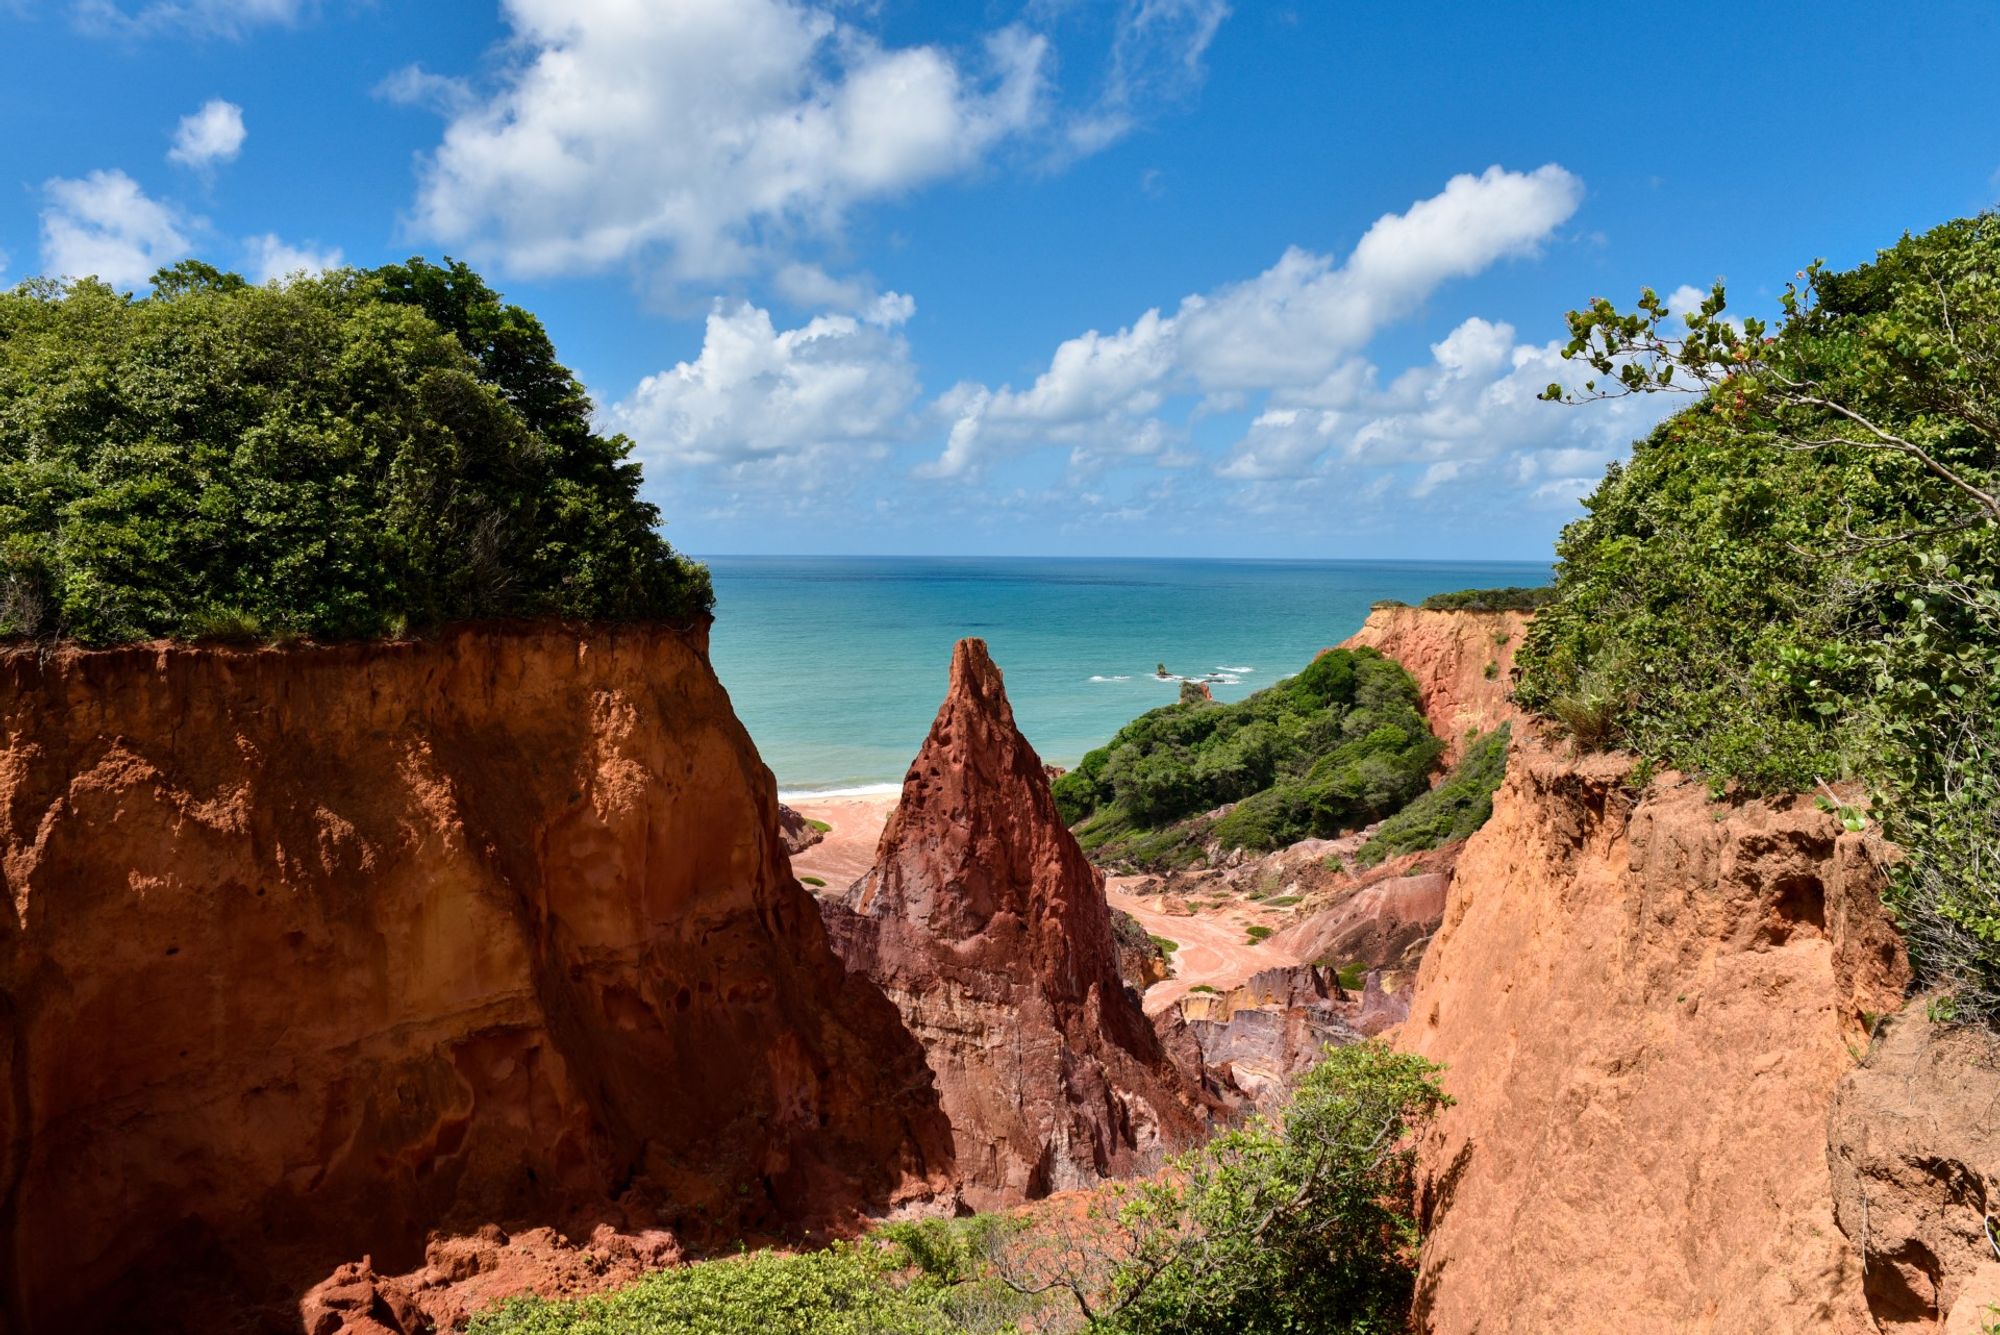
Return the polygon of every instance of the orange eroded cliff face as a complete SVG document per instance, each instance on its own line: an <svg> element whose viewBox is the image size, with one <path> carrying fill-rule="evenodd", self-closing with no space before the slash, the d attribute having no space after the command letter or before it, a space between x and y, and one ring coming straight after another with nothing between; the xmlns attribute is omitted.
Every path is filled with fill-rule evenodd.
<svg viewBox="0 0 2000 1335"><path fill-rule="evenodd" d="M1206 1114L1198 1087L1169 1058L1138 1000L1122 981L1104 883L1056 812L1044 766L1015 725L999 671L980 640L963 640L955 649L947 695L880 840L875 866L840 898L823 904L836 947L851 968L883 987L924 1045L954 1135L960 1199L978 1210L1002 1207L1152 1167L1160 1155L1198 1137Z"/></svg>
<svg viewBox="0 0 2000 1335"><path fill-rule="evenodd" d="M1908 973L1882 903L1881 849L1802 799L1714 804L1701 785L1666 775L1637 797L1625 785L1630 757L1564 758L1523 737L1488 822L1458 861L1444 922L1423 961L1401 1045L1447 1065L1443 1084L1456 1099L1423 1145L1421 1211L1428 1217L1418 1290L1422 1328L1435 1332L1650 1331L1870 1331L1859 1256L1836 1228L1826 1129L1835 1086L1867 1043L1863 1014L1896 1008Z"/></svg>
<svg viewBox="0 0 2000 1335"><path fill-rule="evenodd" d="M697 1240L840 1223L949 1172L949 1139L921 1053L884 996L843 970L783 856L774 787L709 666L704 636L654 629L472 628L426 643L275 650L147 648L0 658L0 862L13 911L0 926L1 1053L8 1067L0 1268L10 1335L113 1327L154 1329L242 1320L297 1328L299 1295L339 1264L369 1252L384 1271L420 1263L427 1229L538 1222L616 1199Z"/></svg>
<svg viewBox="0 0 2000 1335"><path fill-rule="evenodd" d="M1533 617L1525 612L1428 611L1411 607L1381 607L1371 611L1362 629L1342 644L1342 648L1373 647L1402 665L1416 679L1423 709L1434 732L1446 743L1444 764L1453 764L1462 756L1469 733L1481 733L1523 716L1510 699L1515 654Z"/></svg>

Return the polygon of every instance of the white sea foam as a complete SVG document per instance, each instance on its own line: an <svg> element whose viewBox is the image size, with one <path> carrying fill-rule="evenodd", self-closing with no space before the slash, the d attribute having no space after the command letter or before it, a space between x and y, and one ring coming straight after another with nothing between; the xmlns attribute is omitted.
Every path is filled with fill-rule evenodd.
<svg viewBox="0 0 2000 1335"><path fill-rule="evenodd" d="M1219 665L1214 669L1218 672L1238 676L1251 674L1256 670L1249 666L1237 666Z"/></svg>
<svg viewBox="0 0 2000 1335"><path fill-rule="evenodd" d="M1122 682L1131 680L1129 675L1094 675L1089 678L1089 682L1098 683Z"/></svg>
<svg viewBox="0 0 2000 1335"><path fill-rule="evenodd" d="M777 794L780 801L789 804L804 802L848 798L873 797L899 794L902 789L902 784L885 782L814 790L782 790Z"/></svg>

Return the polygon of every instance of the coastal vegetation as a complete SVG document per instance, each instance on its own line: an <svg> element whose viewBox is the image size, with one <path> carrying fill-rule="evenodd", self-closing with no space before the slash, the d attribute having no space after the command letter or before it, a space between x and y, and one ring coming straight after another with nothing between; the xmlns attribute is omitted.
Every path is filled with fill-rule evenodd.
<svg viewBox="0 0 2000 1335"><path fill-rule="evenodd" d="M1197 859L1209 838L1229 847L1267 849L1364 825L1398 809L1427 788L1427 775L1442 749L1418 710L1416 686L1405 669L1372 649L1326 651L1296 676L1232 704L1187 698L1138 717L1053 784L1058 807L1086 849L1100 858L1144 865L1184 865ZM1233 802L1232 810L1211 821L1206 814Z"/></svg>
<svg viewBox="0 0 2000 1335"><path fill-rule="evenodd" d="M1871 818L1904 850L1892 892L1918 967L1958 1019L2000 1020L2000 650L2000 270L2000 218L1985 214L1904 238L1870 263L1841 273L1813 264L1784 295L1776 323L1730 316L1720 283L1693 313L1674 312L1650 290L1629 313L1602 299L1570 316L1570 352L1598 375L1578 395L1551 385L1546 398L1685 391L1692 399L1613 467L1559 543L1555 600L1539 614L1519 657L1521 702L1551 717L1583 747L1627 746L1654 764L1706 774L1715 792L1826 791L1845 779L1866 787Z"/></svg>
<svg viewBox="0 0 2000 1335"><path fill-rule="evenodd" d="M1373 867L1389 857L1436 848L1468 837L1485 823L1492 813L1492 798L1504 777L1512 724L1505 723L1475 740L1439 786L1420 795L1401 810L1387 818L1355 853L1355 861L1362 867Z"/></svg>
<svg viewBox="0 0 2000 1335"><path fill-rule="evenodd" d="M1108 1189L1077 1219L1057 1210L889 1225L858 1242L793 1256L767 1252L664 1270L616 1293L574 1300L514 1299L473 1319L469 1335L630 1335L671 1330L713 1335L988 1335L1016 1331L1090 1331L1108 1335L1272 1335L1309 1330L1334 1335L1368 1335L1405 1329L1413 1294L1412 1136L1449 1103L1430 1062L1369 1042L1325 1051L1276 1120L1256 1119L1183 1156L1153 1178Z"/></svg>
<svg viewBox="0 0 2000 1335"><path fill-rule="evenodd" d="M191 260L158 273L150 296L136 300L101 282L33 280L0 295L0 636L106 644L158 638L345 639L400 635L467 618L530 617L694 622L713 604L707 571L678 557L659 534L659 512L638 497L639 470L625 438L593 430L589 400L532 314L504 302L467 266L414 260L371 270L346 269L259 286Z"/></svg>

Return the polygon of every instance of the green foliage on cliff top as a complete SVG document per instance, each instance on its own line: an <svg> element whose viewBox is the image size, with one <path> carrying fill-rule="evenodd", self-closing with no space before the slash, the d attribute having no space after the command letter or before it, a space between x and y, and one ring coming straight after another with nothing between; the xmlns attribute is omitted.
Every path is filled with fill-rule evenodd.
<svg viewBox="0 0 2000 1335"><path fill-rule="evenodd" d="M1629 463L1614 467L1560 542L1556 601L1539 615L1520 656L1522 702L1554 717L1584 746L1627 745L1652 760L1764 791L1799 790L1850 777L1866 782L1887 833L1906 849L1893 892L1920 967L1931 979L1960 989L1960 1014L2000 1017L2000 656L2000 320L2000 219L1982 215L1904 239L1868 265L1840 274L1812 266L1775 327L1727 320L1721 286L1692 318L1672 317L1649 291L1629 315L1602 301L1572 315L1573 354L1590 361L1616 393L1686 386L1697 399L1637 445Z"/></svg>
<svg viewBox="0 0 2000 1335"><path fill-rule="evenodd" d="M1198 856L1202 837L1212 837L1231 847L1266 849L1359 826L1399 808L1422 790L1441 746L1418 711L1415 684L1400 666L1371 649L1328 651L1296 676L1236 703L1184 702L1148 712L1119 731L1108 746L1093 751L1053 785L1058 807L1085 846L1101 856L1146 865L1174 864ZM1208 829L1196 829L1188 819L1233 801L1237 806Z"/></svg>
<svg viewBox="0 0 2000 1335"><path fill-rule="evenodd" d="M531 313L504 303L469 268L412 262L257 287L192 261L161 272L151 296L136 300L97 282L30 282L0 296L0 637L72 638L97 645L161 637L352 638L395 634L477 616L693 621L713 604L706 571L678 558L657 532L658 511L638 498L639 473L626 438L593 432L588 399Z"/></svg>
<svg viewBox="0 0 2000 1335"><path fill-rule="evenodd" d="M1423 610L1440 611L1460 610L1473 611L1534 611L1546 605L1556 593L1552 587L1532 587L1508 586L1494 589L1471 589L1433 595L1424 599L1419 605Z"/></svg>
<svg viewBox="0 0 2000 1335"><path fill-rule="evenodd" d="M1504 724L1475 740L1439 786L1419 796L1400 811L1386 819L1366 843L1356 851L1355 860L1360 866L1371 867L1390 857L1435 848L1471 836L1492 814L1493 795L1504 778L1512 724Z"/></svg>

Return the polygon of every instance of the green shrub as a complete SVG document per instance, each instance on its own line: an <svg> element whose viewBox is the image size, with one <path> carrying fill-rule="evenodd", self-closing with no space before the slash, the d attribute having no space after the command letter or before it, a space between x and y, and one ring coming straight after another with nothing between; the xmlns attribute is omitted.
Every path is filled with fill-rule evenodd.
<svg viewBox="0 0 2000 1335"><path fill-rule="evenodd" d="M1149 939L1155 947L1163 953L1169 956L1178 951L1180 944L1176 941L1157 935L1152 935Z"/></svg>
<svg viewBox="0 0 2000 1335"><path fill-rule="evenodd" d="M1192 986L1187 990L1191 993L1212 994L1219 994L1219 989L1213 986L1206 984L1197 984Z"/></svg>
<svg viewBox="0 0 2000 1335"><path fill-rule="evenodd" d="M1585 748L1625 743L1655 762L1706 776L1713 790L1805 791L1846 776L1865 780L1886 832L1904 848L1891 895L1925 980L1958 989L1965 1015L2000 1019L2000 790L1990 780L2000 749L2000 386L1985 372L2000 356L2000 219L1985 214L1906 238L1852 272L1809 268L1804 286L1786 292L1778 326L1725 318L1722 288L1685 321L1648 292L1630 315L1601 300L1571 316L1572 351L1624 390L1683 384L1701 391L1691 407L1663 423L1609 474L1560 541L1555 601L1538 616L1520 653L1520 701L1552 717Z"/></svg>
<svg viewBox="0 0 2000 1335"><path fill-rule="evenodd" d="M1256 944L1268 938L1274 934L1274 928L1259 924L1248 927L1246 931L1246 936L1249 943Z"/></svg>
<svg viewBox="0 0 2000 1335"><path fill-rule="evenodd" d="M1459 610L1474 611L1535 611L1546 605L1556 594L1552 587L1529 587L1510 586L1496 589L1473 589L1433 595L1424 599L1419 606L1424 610L1437 611Z"/></svg>
<svg viewBox="0 0 2000 1335"><path fill-rule="evenodd" d="M257 287L192 261L161 272L152 296L136 301L97 281L29 282L0 295L0 637L72 638L93 646L153 638L336 639L405 634L467 617L546 617L694 622L713 604L707 572L678 558L658 534L658 510L638 499L639 473L626 438L594 432L589 401L531 314L504 303L467 268L412 262Z"/></svg>
<svg viewBox="0 0 2000 1335"><path fill-rule="evenodd" d="M817 888L824 888L827 883L824 879L813 876L803 876L798 879L805 885Z"/></svg>
<svg viewBox="0 0 2000 1335"><path fill-rule="evenodd" d="M1290 907L1296 905L1302 901L1302 896L1294 894L1287 894L1268 898L1264 902L1267 907L1277 908Z"/></svg>
<svg viewBox="0 0 2000 1335"><path fill-rule="evenodd" d="M817 819L808 819L806 823L813 829L818 832L823 834L831 832L833 828L831 824L825 821Z"/></svg>
<svg viewBox="0 0 2000 1335"><path fill-rule="evenodd" d="M1359 866L1372 867L1390 857L1435 848L1465 838L1482 826L1491 814L1493 796L1505 774L1512 725L1504 724L1474 741L1459 762L1437 787L1419 796L1400 811L1386 819L1354 856Z"/></svg>
<svg viewBox="0 0 2000 1335"><path fill-rule="evenodd" d="M1058 806L1086 849L1102 857L1152 867L1191 865L1211 837L1229 847L1271 849L1306 837L1336 834L1396 809L1422 790L1440 747L1418 709L1414 682L1400 666L1371 649L1328 651L1288 680L1233 704L1183 703L1154 710L1121 729L1108 746L1093 751L1053 786ZM1210 827L1195 818L1231 802L1237 806Z"/></svg>
<svg viewBox="0 0 2000 1335"><path fill-rule="evenodd" d="M946 1315L938 1300L942 1286L925 1277L903 1284L896 1271L910 1262L902 1249L864 1242L795 1255L766 1252L659 1271L614 1294L573 1300L513 1299L472 1319L467 1335L691 1335L953 1335L963 1329Z"/></svg>
<svg viewBox="0 0 2000 1335"><path fill-rule="evenodd" d="M1174 1171L1133 1187L1114 1220L1095 1233L1088 1225L1065 1236L1065 1252L1027 1271L1070 1284L1092 1304L1098 1330L1130 1335L1382 1335L1405 1329L1413 1297L1414 1222L1411 1137L1450 1102L1436 1084L1437 1067L1373 1041L1328 1051L1302 1080L1278 1121L1257 1120L1180 1159ZM1094 1265L1089 1245L1099 1238L1105 1263Z"/></svg>

